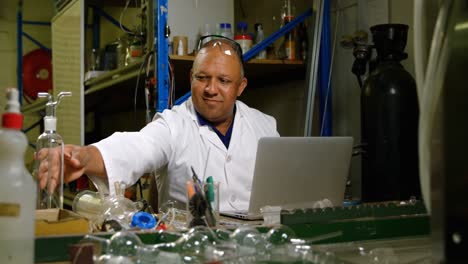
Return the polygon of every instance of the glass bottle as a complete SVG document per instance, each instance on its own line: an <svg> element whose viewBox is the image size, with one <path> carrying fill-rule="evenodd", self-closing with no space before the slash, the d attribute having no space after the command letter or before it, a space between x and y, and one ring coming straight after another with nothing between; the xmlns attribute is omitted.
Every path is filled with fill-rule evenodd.
<svg viewBox="0 0 468 264"><path fill-rule="evenodd" d="M281 48L284 53L279 56L282 57L288 60L295 60L296 56L296 46L295 42L296 34L295 29L292 29L292 30L285 34L283 42ZM294 19L295 13L295 7L291 2L291 0L285 0L281 10L282 23L282 27L283 26L290 22Z"/></svg>
<svg viewBox="0 0 468 264"><path fill-rule="evenodd" d="M45 93L38 93L38 97L43 97L48 98L48 102L46 104L46 115L44 118L44 131L38 138L36 144L36 156L42 149L47 149L47 156L42 160L36 159L33 175L37 178L39 169L41 162L47 159L47 163L49 167L46 181L46 185L41 191L38 184L37 209L59 208L63 208L63 166L64 162L63 151L64 146L62 137L57 133L56 128L57 121L56 114L56 108L64 96L71 96L71 92L60 92L57 97L57 101L53 101L52 95ZM52 166L57 166L58 168L57 176L52 175L53 171Z"/></svg>
<svg viewBox="0 0 468 264"><path fill-rule="evenodd" d="M256 33L255 44L257 45L263 41L264 39L264 35L263 26L261 23L257 23L256 25L255 23L255 29ZM266 59L267 56L266 49L262 49L264 50L260 51L258 55L257 54L257 59Z"/></svg>

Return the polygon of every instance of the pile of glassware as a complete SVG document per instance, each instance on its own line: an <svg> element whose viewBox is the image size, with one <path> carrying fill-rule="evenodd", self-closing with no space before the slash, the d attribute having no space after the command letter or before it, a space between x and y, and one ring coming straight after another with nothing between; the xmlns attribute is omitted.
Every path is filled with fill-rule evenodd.
<svg viewBox="0 0 468 264"><path fill-rule="evenodd" d="M106 239L92 235L87 235L82 242L93 242L98 244L102 251L94 255L94 262L102 264L163 263L270 263L340 263L333 254L315 251L309 241L297 238L293 230L283 225L272 226L266 233L261 233L257 228L250 226L242 226L232 231L225 229L212 229L200 226L195 227L184 233L173 233L161 230L158 235L158 244L149 245L143 243L135 233L127 231L116 232L110 239Z"/></svg>

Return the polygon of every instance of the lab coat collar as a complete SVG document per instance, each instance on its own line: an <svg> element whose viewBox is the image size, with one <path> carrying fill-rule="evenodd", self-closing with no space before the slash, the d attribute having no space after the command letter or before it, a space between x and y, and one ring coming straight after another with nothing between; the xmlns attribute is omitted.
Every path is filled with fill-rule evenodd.
<svg viewBox="0 0 468 264"><path fill-rule="evenodd" d="M221 140L215 132L208 126L204 126L200 125L194 106L193 107L192 97L190 97L186 103L187 108L193 121L199 128L200 135L208 140L215 146L227 154L227 150L225 146ZM231 138L230 145L237 141L233 136L239 133L235 131L240 129L240 118L243 117L242 109L241 109L239 101L236 101L236 113L234 117L234 125Z"/></svg>

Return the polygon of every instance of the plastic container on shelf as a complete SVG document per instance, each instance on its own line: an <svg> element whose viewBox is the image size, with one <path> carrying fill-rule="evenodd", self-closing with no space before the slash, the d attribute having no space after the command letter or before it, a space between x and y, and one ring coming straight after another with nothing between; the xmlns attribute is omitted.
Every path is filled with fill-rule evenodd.
<svg viewBox="0 0 468 264"><path fill-rule="evenodd" d="M211 29L210 24L204 24L203 28L200 32L200 37L203 38L201 45L203 46L203 45L211 40L211 38L205 36L213 35Z"/></svg>
<svg viewBox="0 0 468 264"><path fill-rule="evenodd" d="M220 32L221 36L228 37L226 38L234 39L232 28L230 23L221 23L220 26Z"/></svg>
<svg viewBox="0 0 468 264"><path fill-rule="evenodd" d="M252 41L252 36L247 32L248 24L245 22L239 22L237 25L237 33L234 38L235 41L241 46L243 54L247 52L252 47L253 39Z"/></svg>
<svg viewBox="0 0 468 264"><path fill-rule="evenodd" d="M19 94L16 88L9 88L7 91L7 98L6 109L2 116L2 127L0 130L0 170L2 175L0 178L0 225L1 229L0 244L0 263L33 263L34 259L34 223L35 215L34 206L36 198L35 185L32 177L24 166L24 156L28 143L25 135L21 130L23 117L20 111Z"/></svg>

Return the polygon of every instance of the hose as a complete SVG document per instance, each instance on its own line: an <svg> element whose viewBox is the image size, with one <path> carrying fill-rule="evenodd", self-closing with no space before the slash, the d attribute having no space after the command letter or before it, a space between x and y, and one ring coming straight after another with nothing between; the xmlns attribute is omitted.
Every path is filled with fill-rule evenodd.
<svg viewBox="0 0 468 264"><path fill-rule="evenodd" d="M420 100L419 144L419 156L420 178L421 188L427 211L431 212L430 182L430 178L432 173L431 146L432 133L433 129L436 111L442 91L445 72L447 67L449 51L448 48L448 42L446 38L448 18L448 14L453 0L448 0L443 2L438 14L431 45L427 68L424 77L419 76L419 81L424 80L422 84L418 83L417 86L420 87L418 91L418 96ZM421 67L421 58L418 57L419 63L418 67ZM418 0L415 3L415 9L418 9ZM422 23L418 23L419 30L421 30ZM415 21L422 18L415 18ZM415 51L419 48L415 46Z"/></svg>

